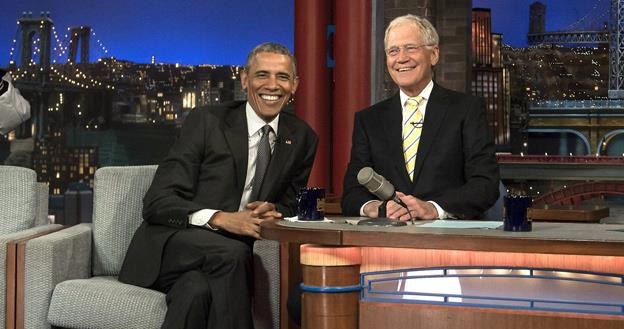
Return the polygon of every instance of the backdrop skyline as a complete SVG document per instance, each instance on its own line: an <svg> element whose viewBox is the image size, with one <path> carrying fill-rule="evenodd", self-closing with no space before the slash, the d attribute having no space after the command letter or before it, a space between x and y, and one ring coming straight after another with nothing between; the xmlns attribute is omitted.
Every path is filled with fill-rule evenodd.
<svg viewBox="0 0 624 329"><path fill-rule="evenodd" d="M529 22L529 6L537 0L473 0L473 8L490 8L492 17L492 33L503 33L503 43L509 45L516 47L526 47ZM572 24L583 18L587 21L595 17L586 17L590 13L595 13L597 9L602 9L601 12L609 8L609 0L543 0L541 1L546 7L546 31L557 31L564 30ZM609 18L608 17L608 11L603 13Z"/></svg>
<svg viewBox="0 0 624 329"><path fill-rule="evenodd" d="M186 0L156 3L146 0L123 1L119 0L100 1L94 0L23 0L19 1L4 1L0 7L0 66L6 66L9 61L9 52L17 30L17 21L25 10L33 13L33 17L39 17L41 11L49 11L61 39L69 26L89 25L95 30L98 39L109 49L109 54L117 58L147 64L154 55L157 62L174 63L189 65L205 64L228 65L240 65L244 63L246 55L253 46L266 41L281 42L293 50L294 46L294 0L255 1L251 0L214 0L210 1L196 0ZM529 5L535 0L473 0L473 7L492 8L493 32L503 33L504 43L517 47L526 46L526 35L528 28ZM570 0L562 1L541 1L547 6L546 23L547 30L561 30L582 17L596 5L603 5L610 0ZM92 47L98 47L96 40L92 40Z"/></svg>

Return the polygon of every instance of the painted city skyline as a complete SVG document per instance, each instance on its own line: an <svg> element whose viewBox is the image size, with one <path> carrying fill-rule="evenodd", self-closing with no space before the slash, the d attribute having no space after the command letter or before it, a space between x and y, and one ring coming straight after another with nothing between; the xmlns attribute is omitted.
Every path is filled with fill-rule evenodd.
<svg viewBox="0 0 624 329"><path fill-rule="evenodd" d="M63 34L80 35L80 30L68 33L61 28L50 31L49 27L62 25L53 13L42 21L34 11L31 19L20 19L22 28L50 37L55 50L51 52L49 71L41 70L38 61L49 56L38 56L40 44L33 39L33 63L25 65L31 58L20 59L16 55L17 67L13 66L13 77L24 93L39 111L33 121L33 134L37 141L32 161L42 181L50 181L51 193L58 194L63 192L68 183L77 179L92 182L93 170L99 166L156 163L166 152L186 114L197 106L208 105L245 97L238 80L239 66L207 64L187 65L183 61L168 63L148 48L148 60L133 60L123 47L115 47L104 37L96 24L89 24L95 30L89 31L91 50L108 51L108 55L91 55L90 64L64 64L68 53L76 52L78 42L71 43ZM606 124L600 135L595 129L587 132L588 136L580 147L575 135L558 133L541 136L539 124L530 117L539 101L555 99L570 101L601 100L606 97L607 49L603 46L581 44L577 50L560 45L546 45L529 48L502 47L497 23L501 3L495 3L492 9L475 11L486 14L487 35L477 43L473 37L473 45L487 45L483 54L488 61L472 63L472 92L490 101L487 106L489 122L501 150L528 154L587 154L610 127ZM550 17L565 17L554 12L548 1L542 1L546 8L546 22L541 24L542 31L562 30L553 24ZM617 136L599 150L601 154L622 153L622 140ZM562 117L550 125L560 130L569 123ZM521 37L526 40L528 28L519 24L507 24L523 30ZM62 159L85 159L80 168ZM528 132L532 129L532 136L548 139L549 143L533 142ZM487 1L474 1L475 8L487 8ZM138 31L123 36L149 37L153 34L142 34ZM3 152L0 144L0 155L9 153L6 141ZM505 72L511 73L512 83L507 82ZM516 16L528 25L529 17ZM65 55L59 54L58 44L64 47ZM37 97L34 92L45 91L44 97ZM530 1L522 11L528 14ZM6 159L22 159L11 154ZM594 5L605 4L604 0L598 0ZM504 44L512 43L503 35ZM242 53L241 65L248 50ZM236 54L234 50L230 57L233 62ZM554 104L557 113L565 114ZM189 54L176 48L178 54ZM556 21L567 26L566 20ZM541 69L544 64L551 70ZM473 10L473 34L475 30ZM77 62L77 57L68 56Z"/></svg>

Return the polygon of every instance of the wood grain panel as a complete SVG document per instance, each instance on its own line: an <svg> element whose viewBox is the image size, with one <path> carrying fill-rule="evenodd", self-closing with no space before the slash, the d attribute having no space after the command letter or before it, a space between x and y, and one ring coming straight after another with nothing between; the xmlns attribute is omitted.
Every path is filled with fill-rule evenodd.
<svg viewBox="0 0 624 329"><path fill-rule="evenodd" d="M261 224L260 234L264 239L273 240L278 240L282 242L305 243L312 243L328 245L342 245L342 232L338 230L331 230L287 227L276 225L274 222L266 221Z"/></svg>
<svg viewBox="0 0 624 329"><path fill-rule="evenodd" d="M358 321L359 297L359 291L322 293L318 292L306 292L304 291L302 295L302 329L356 329ZM307 285L318 287L341 287L359 285L359 265L339 266L319 266L303 265L303 282Z"/></svg>
<svg viewBox="0 0 624 329"><path fill-rule="evenodd" d="M397 232L353 231L343 231L342 241L343 245L389 247L431 249L442 249L465 250L501 252L542 253L585 255L597 255L624 256L624 241L585 241L577 239L546 239L538 237L532 238L512 238L504 236L456 235L448 234L441 228L440 230L433 230L429 233Z"/></svg>
<svg viewBox="0 0 624 329"><path fill-rule="evenodd" d="M361 253L359 247L341 247L325 246L313 244L306 244L301 245L300 254L301 259L300 260L301 264L305 265L326 266L335 266L358 265L361 263Z"/></svg>
<svg viewBox="0 0 624 329"><path fill-rule="evenodd" d="M5 301L5 328L10 329L15 329L15 307L16 285L16 254L17 246L16 242L12 241L7 243L6 254L6 273L5 280L6 284Z"/></svg>
<svg viewBox="0 0 624 329"><path fill-rule="evenodd" d="M624 317L620 316L579 314L521 310L503 310L488 308L445 306L421 304L410 304L367 302L361 302L360 307L360 314L359 329L401 328L422 329L452 329L456 328L467 329L600 329L619 329L624 328Z"/></svg>
<svg viewBox="0 0 624 329"><path fill-rule="evenodd" d="M25 276L25 248L28 241L60 230L66 227L56 227L49 230L37 233L21 239L11 241L12 249L15 253L15 295L15 309L14 307L15 320L14 324L16 329L24 329L24 304Z"/></svg>
<svg viewBox="0 0 624 329"><path fill-rule="evenodd" d="M504 266L546 268L553 268L588 271L603 273L619 274L624 275L624 257L616 256L596 256L525 253L490 252L451 250L392 248L372 247L362 247L362 259L361 272L367 272L397 269L446 266Z"/></svg>

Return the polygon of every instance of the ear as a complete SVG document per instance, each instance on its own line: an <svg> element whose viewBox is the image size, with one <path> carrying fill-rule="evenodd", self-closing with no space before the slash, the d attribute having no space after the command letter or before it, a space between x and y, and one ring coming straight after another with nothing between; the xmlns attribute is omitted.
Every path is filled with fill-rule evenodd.
<svg viewBox="0 0 624 329"><path fill-rule="evenodd" d="M430 57L431 65L434 66L438 63L439 59L439 48L436 44L435 46L432 46L432 49L430 53Z"/></svg>
<svg viewBox="0 0 624 329"><path fill-rule="evenodd" d="M299 78L297 75L294 79L293 83L292 94L294 95L298 87L299 83Z"/></svg>
<svg viewBox="0 0 624 329"><path fill-rule="evenodd" d="M241 86L242 90L246 90L248 79L247 73L244 69L240 74L241 82Z"/></svg>

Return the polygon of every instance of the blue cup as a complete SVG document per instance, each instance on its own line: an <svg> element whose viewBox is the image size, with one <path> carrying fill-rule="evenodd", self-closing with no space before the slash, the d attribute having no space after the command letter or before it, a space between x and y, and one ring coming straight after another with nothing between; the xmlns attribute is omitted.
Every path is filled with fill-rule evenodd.
<svg viewBox="0 0 624 329"><path fill-rule="evenodd" d="M523 195L515 195L511 194L504 197L504 220L503 226L505 231L523 232L532 231L532 222L528 210L532 205L532 197Z"/></svg>
<svg viewBox="0 0 624 329"><path fill-rule="evenodd" d="M297 197L297 216L299 220L312 221L320 221L324 220L325 212L325 189L317 187L310 187L308 188L301 188Z"/></svg>

